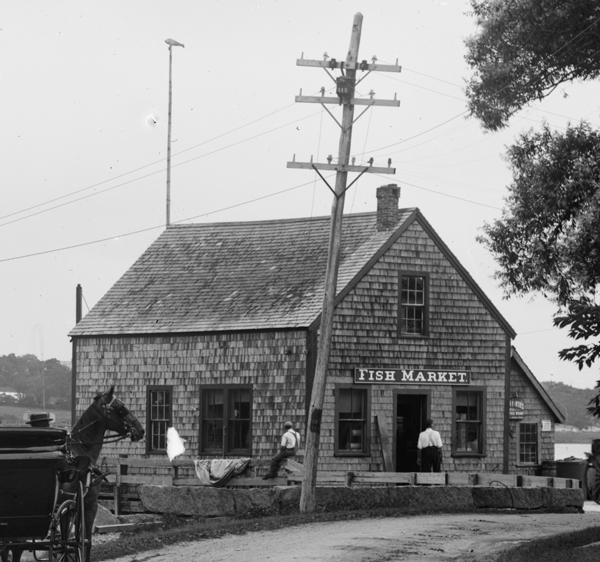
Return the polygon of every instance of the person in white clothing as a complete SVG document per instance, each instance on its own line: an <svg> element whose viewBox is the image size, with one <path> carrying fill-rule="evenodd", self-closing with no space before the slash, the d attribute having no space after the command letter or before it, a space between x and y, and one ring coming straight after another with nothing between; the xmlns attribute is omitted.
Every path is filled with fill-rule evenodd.
<svg viewBox="0 0 600 562"><path fill-rule="evenodd" d="M417 446L418 450L418 458L417 463L421 468L421 472L441 472L442 446L441 434L433 429L433 420L427 419L425 422L425 430L420 433Z"/></svg>
<svg viewBox="0 0 600 562"><path fill-rule="evenodd" d="M266 480L267 479L276 478L278 473L281 461L295 455L299 447L300 437L299 433L294 430L292 422L287 421L284 425L285 432L282 436L280 450L273 458L272 456L269 472L262 478Z"/></svg>

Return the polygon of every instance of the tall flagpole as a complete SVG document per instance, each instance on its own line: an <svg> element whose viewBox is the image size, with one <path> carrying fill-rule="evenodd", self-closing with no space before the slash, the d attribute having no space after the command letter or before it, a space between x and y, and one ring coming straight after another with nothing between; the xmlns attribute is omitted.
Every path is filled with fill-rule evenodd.
<svg viewBox="0 0 600 562"><path fill-rule="evenodd" d="M172 112L172 46L179 46L184 47L184 45L172 39L166 39L165 41L169 46L169 83L168 106L168 130L167 153L167 175L166 198L166 227L170 226L170 211L171 195L170 190L171 146L171 134Z"/></svg>

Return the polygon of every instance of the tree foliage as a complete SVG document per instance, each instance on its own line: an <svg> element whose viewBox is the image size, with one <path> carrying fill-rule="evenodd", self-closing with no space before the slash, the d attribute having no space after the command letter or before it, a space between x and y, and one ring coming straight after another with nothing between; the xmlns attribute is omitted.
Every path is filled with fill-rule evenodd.
<svg viewBox="0 0 600 562"><path fill-rule="evenodd" d="M558 314L555 318L555 325L569 329L570 338L587 342L560 352L559 357L578 363L579 368L591 365L600 355L600 342L589 342L600 335L600 308L597 301L597 290L600 286L600 134L584 123L576 127L569 127L566 132L553 132L545 125L540 132L531 131L521 136L508 151L507 159L512 171L513 179L501 218L483 227L484 235L478 238L494 255L500 267L496 275L508 295L538 292L558 304Z"/></svg>
<svg viewBox="0 0 600 562"><path fill-rule="evenodd" d="M593 79L600 75L600 2L596 0L471 0L472 14L477 19L478 33L466 41L468 52L465 58L473 70L473 75L467 86L470 112L479 119L485 128L495 130L504 127L511 116L531 101L542 99L564 82Z"/></svg>
<svg viewBox="0 0 600 562"><path fill-rule="evenodd" d="M556 303L558 308L555 325L568 330L569 336L580 344L559 352L560 358L575 362L579 367L590 366L600 355L600 309L597 291L600 285L600 134L584 122L561 133L552 132L545 124L540 131L523 134L508 151L507 159L514 175L501 219L485 225L480 240L490 249L500 266L496 275L508 295L538 292ZM545 97L565 81L596 79L600 74L600 2L596 0L470 0L478 27L477 33L466 41L467 51L466 59L473 71L467 90L470 111L486 129L495 130L505 127L510 117L527 104ZM599 417L600 391L597 403L589 405Z"/></svg>
<svg viewBox="0 0 600 562"><path fill-rule="evenodd" d="M0 356L0 387L8 387L19 393L22 397L19 403L26 406L42 408L45 396L47 408L51 406L66 409L71 406L71 370L56 359L41 361L34 355L15 356L13 353L5 356Z"/></svg>

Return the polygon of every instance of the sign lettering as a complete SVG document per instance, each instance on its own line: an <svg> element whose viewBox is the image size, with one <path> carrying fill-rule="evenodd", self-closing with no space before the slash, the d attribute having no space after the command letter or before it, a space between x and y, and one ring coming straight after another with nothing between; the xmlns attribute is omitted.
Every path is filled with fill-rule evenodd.
<svg viewBox="0 0 600 562"><path fill-rule="evenodd" d="M524 402L512 398L509 402L509 418L512 420L518 420L524 418Z"/></svg>
<svg viewBox="0 0 600 562"><path fill-rule="evenodd" d="M354 371L354 382L358 384L404 384L449 385L469 385L471 382L471 374L469 370L440 370L398 369L356 368Z"/></svg>

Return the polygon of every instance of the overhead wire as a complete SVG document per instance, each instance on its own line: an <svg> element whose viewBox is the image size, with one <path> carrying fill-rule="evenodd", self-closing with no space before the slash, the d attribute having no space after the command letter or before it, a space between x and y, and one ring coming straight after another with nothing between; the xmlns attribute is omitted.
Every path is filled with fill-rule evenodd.
<svg viewBox="0 0 600 562"><path fill-rule="evenodd" d="M49 250L22 255L9 258L0 258L0 263L48 254L78 248L91 245L118 239L162 228L166 225L161 224L121 234L94 240L83 243L66 246ZM178 221L173 221L171 225L179 224L189 220L198 219L229 210L235 208L289 192L311 184L313 180L282 190L218 209L200 214ZM334 174L329 174L326 178L330 177Z"/></svg>
<svg viewBox="0 0 600 562"><path fill-rule="evenodd" d="M64 195L6 215L0 216L0 220L34 209L91 189L105 184L160 163L167 159L163 158L144 165L135 169L125 172L114 177ZM280 112L295 106L295 102L276 110L266 115L260 117L252 121L202 142L180 151L172 154L173 158L191 150L224 137L256 123ZM148 177L143 175L142 179ZM162 168L159 172L165 171ZM121 185L127 185L128 182Z"/></svg>
<svg viewBox="0 0 600 562"><path fill-rule="evenodd" d="M91 194L87 194L84 196L19 218L0 224L0 228L56 209L84 199L90 198L141 180L163 172L167 169L165 167L158 170L132 179ZM188 160L171 165L171 168L175 168L199 159L252 140L288 126L315 116L319 112L315 112L306 116L284 124L269 130L212 151L189 159ZM90 188L86 188L75 193L78 193Z"/></svg>
<svg viewBox="0 0 600 562"><path fill-rule="evenodd" d="M453 195L438 191L418 185L403 180L399 180L401 183L421 190L426 191L454 199L480 206L496 210L503 210L499 207L477 202L469 199L463 198ZM374 175L384 177L382 178L389 179L379 174L374 174Z"/></svg>
<svg viewBox="0 0 600 562"><path fill-rule="evenodd" d="M439 128L452 121L468 113L468 110L466 110L428 129L410 137L406 139L401 139L400 141L369 151L368 153L372 153L405 143L428 133ZM134 170L121 175L116 178L112 178L99 183L77 191L71 194L60 197L45 203L42 203L24 210L13 213L0 218L7 218L15 214L19 214L28 210L39 207L72 195L83 191L88 190L108 182L113 181L118 178L143 169L160 162L163 161L162 159L158 161L141 167ZM222 148L194 158L188 160L177 164L172 167L183 165L198 159L214 153L220 150L224 150L231 147L253 139L293 123L300 121L301 119L294 121L290 123L259 134L249 138L242 141L237 142ZM293 106L295 104L291 104L266 116L257 119L247 124L241 126L233 130L218 136L213 139L208 140L188 148L177 153L178 155L198 147L202 145L222 137L235 131L255 123L269 116L284 110L288 108ZM588 26L588 27L573 38L566 44L560 47L554 54L555 54L566 48L578 37L598 22L600 18L598 18ZM133 181L137 181L144 178L154 174L163 172L165 170L160 170L146 175L141 178L137 178L128 182L109 188L98 193L102 193L130 183ZM398 80L400 81L416 87L419 87L449 97L456 97L454 96L448 96L448 95L438 91L412 84L402 80ZM414 71L411 71L416 74L420 74L427 77L456 86L456 84L432 77L425 74ZM409 185L413 185L413 186L418 188L427 190L428 189L424 187L406 183ZM36 215L46 211L41 211L32 215L28 215L25 219ZM65 203L65 204L54 207L50 209L47 209L48 211L65 205L70 203ZM17 221L11 221L1 225L0 226L5 226L12 223ZM101 240L101 241L113 239L115 237L112 237ZM130 234L142 232L150 229L143 229L145 230L135 232ZM271 196L268 195L258 199L265 198ZM25 257L33 255L40 255L38 254L31 254ZM470 201L475 204L479 204L480 203ZM157 227L151 227L150 230L154 228L159 228ZM0 261L8 261L6 260L0 259ZM247 204L245 203L240 203L240 205ZM454 196L450 196L459 199L461 199ZM99 241L91 242L92 243L96 243ZM363 152L363 155L367 153L367 152ZM436 192L440 194L444 195L440 192ZM76 245L70 247L78 247ZM203 215L198 216L205 216L205 214L201 214ZM462 200L468 201L469 200L463 199ZM232 207L238 206L237 204ZM10 258L13 259L19 259L17 258ZM454 99L460 99L459 97ZM185 220L191 220L190 218ZM75 201L82 199L81 198ZM429 190L434 192L433 190ZM282 192L278 192L278 194ZM96 194L92 194L91 196Z"/></svg>
<svg viewBox="0 0 600 562"><path fill-rule="evenodd" d="M430 189L403 181L402 183L423 190L428 191L451 198L465 201L474 204L498 210L502 210L503 209L492 206L476 202ZM594 25L600 21L600 17L599 17L583 31L578 34L567 43L556 50L554 54L556 54L568 46L578 37ZM391 146L395 146L413 138L417 138L414 136L409 139L404 139L393 145L389 145L381 149L387 148ZM459 116L454 116L454 117L438 126L442 126L448 122L458 117ZM466 111L458 115L463 115L468 112ZM527 117L521 116L522 119L528 119ZM370 151L371 153L379 151L378 150ZM429 129L427 133L433 129Z"/></svg>
<svg viewBox="0 0 600 562"><path fill-rule="evenodd" d="M120 175L65 195L35 205L0 217L0 220L18 214L46 205L84 191L91 189L159 163L166 159L161 159ZM293 103L276 110L270 113L222 134L187 148L178 152L173 155L175 157L203 145L233 133L296 105ZM600 21L600 17L598 17L585 28L563 45L556 50L552 55L552 57L568 47ZM403 83L461 101L467 101L463 98L458 98L436 90L408 82L404 80L383 74L385 78ZM403 66L403 70L462 89L462 86L455 83L426 74ZM404 143L444 125L446 122L416 135L400 141L396 144ZM565 118L567 117L542 110L539 111ZM237 143L222 148L224 150L236 145ZM388 148L395 145L389 145L381 148L382 149ZM375 149L367 153L377 152L379 149ZM131 182L125 182L119 186L126 185ZM469 111L465 111L459 115L463 115ZM183 163L189 162L195 159L191 159ZM49 210L60 207L56 206ZM160 169L157 173L164 171ZM368 152L362 152L363 155ZM149 176L143 176L142 179Z"/></svg>
<svg viewBox="0 0 600 562"><path fill-rule="evenodd" d="M389 145L375 149L365 152L373 154L390 147L410 141L417 137L427 133L447 123L447 121L438 125L434 128L424 131L418 135L413 136L406 139L402 139L394 145ZM414 86L420 88L442 95L447 95L442 92L428 88L427 88L401 80L395 77L391 76L384 75L387 79L403 82ZM422 73L408 69L405 66L403 69L432 79L437 80L456 87L462 87L458 85L458 84L444 80ZM400 152L404 152L430 142L435 139L429 139L424 142L417 145L412 145L408 147L401 151L397 151L389 153L383 155L384 159L387 156L392 156ZM485 141L486 139L491 137L486 136L481 140L463 147L456 149L452 153L460 151ZM564 118L569 119L568 117L550 112L551 111L544 110L540 108L535 108L535 110L544 113L548 113L549 115L553 115ZM527 120L532 121L538 123L539 121L523 115L519 116L519 120ZM468 161L462 161L453 163L452 165L464 164L473 162L473 160ZM453 119L461 115L464 115L468 113L468 111L466 111L452 118ZM466 98L457 98L454 96L448 96L456 99L460 99L466 102ZM557 128L566 129L566 127L562 127L558 125L556 125ZM546 103L550 100L545 100L540 103L542 104ZM449 133L449 132L443 133L437 137L442 136ZM593 25L594 24L589 24L588 29ZM574 37L570 42L571 44L575 39ZM563 48L567 46L563 46L557 52ZM474 161L482 161L480 159ZM437 158L440 155L436 155ZM427 159L427 157L421 159ZM580 34L584 32L582 31ZM457 127L460 128L461 126Z"/></svg>
<svg viewBox="0 0 600 562"><path fill-rule="evenodd" d="M371 111L369 117L367 128L363 145L363 155L365 150L369 135L373 113L373 111ZM358 184L353 191L353 196L350 208L350 212L352 212L356 198L356 196L358 189Z"/></svg>
<svg viewBox="0 0 600 562"><path fill-rule="evenodd" d="M100 186L164 161L166 159L161 159L120 175L76 191L18 211L0 217L0 220L28 211L94 188ZM296 104L290 104L277 110L222 134L187 148L178 152L173 155L175 157L213 141L228 135L294 106ZM443 126L450 121L469 112L466 110L446 121L406 139L402 139L396 143L368 151L363 151L360 155L375 153L390 147L407 142ZM128 181L98 192L91 195L73 200L61 205L55 206L40 212L31 214L21 218L0 225L4 226L35 216L44 212L50 211L95 195L101 194L119 187L133 183ZM173 164L172 167L176 167L229 148L285 126L284 125L245 140L223 147L219 149L177 164ZM460 85L409 69L404 68L410 72L457 87ZM442 92L414 84L392 77L383 75L388 79L395 80L442 95L448 95ZM156 174L164 172L164 168L140 177L133 181L141 180ZM457 98L454 96L448 96L461 101L467 101L463 98ZM536 120L521 116L522 119ZM417 145L404 150L408 150L421 145ZM566 47L564 46L555 51L557 52ZM473 143L467 146L472 146L478 143ZM297 122L293 120L290 124ZM574 37L570 42L575 41ZM588 28L594 24L592 23Z"/></svg>

